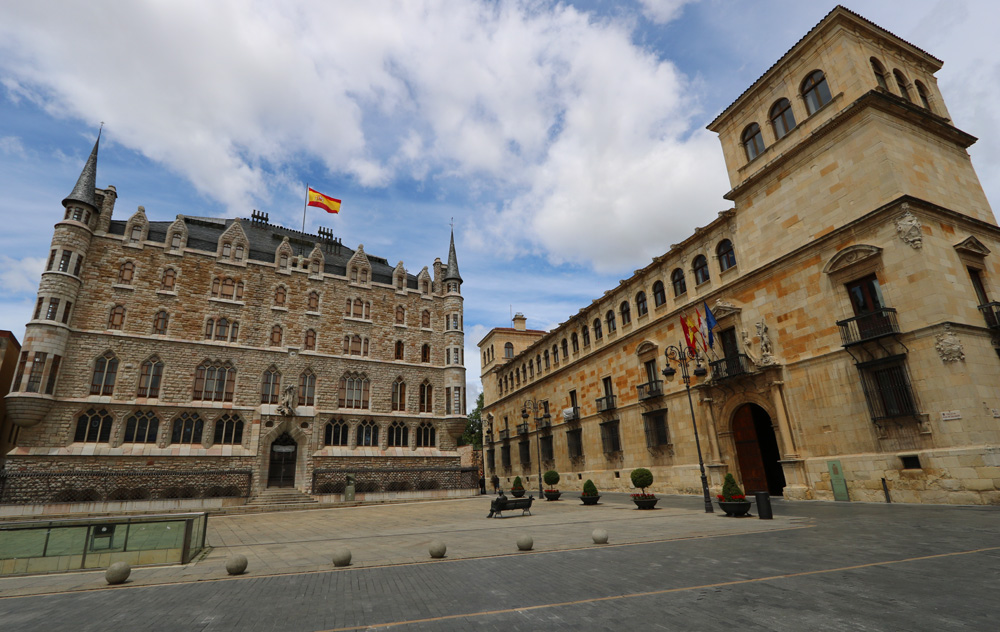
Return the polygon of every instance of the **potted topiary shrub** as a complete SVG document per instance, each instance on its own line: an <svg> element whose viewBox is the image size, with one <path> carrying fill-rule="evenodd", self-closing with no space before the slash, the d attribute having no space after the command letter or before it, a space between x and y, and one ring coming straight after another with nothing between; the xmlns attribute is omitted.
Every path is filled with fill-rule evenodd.
<svg viewBox="0 0 1000 632"><path fill-rule="evenodd" d="M558 472L554 470L549 470L544 473L543 478L544 483L548 488L543 491L547 501L554 501L559 499L561 493L554 487L560 482L560 476Z"/></svg>
<svg viewBox="0 0 1000 632"><path fill-rule="evenodd" d="M642 493L632 494L631 497L638 509L652 509L659 499L652 493L647 494L645 489L653 484L653 475L650 470L643 468L637 468L631 472L630 476L633 486L642 489Z"/></svg>
<svg viewBox="0 0 1000 632"><path fill-rule="evenodd" d="M580 497L583 504L586 505L596 505L600 498L600 496L596 487L592 480L588 479L584 484L582 493Z"/></svg>
<svg viewBox="0 0 1000 632"><path fill-rule="evenodd" d="M514 480L511 487L511 495L516 498L524 497L525 491L521 479L518 475Z"/></svg>
<svg viewBox="0 0 1000 632"><path fill-rule="evenodd" d="M717 495L719 507L724 511L727 516L738 517L745 516L749 511L751 504L747 499L731 473L727 473L723 485L722 493Z"/></svg>

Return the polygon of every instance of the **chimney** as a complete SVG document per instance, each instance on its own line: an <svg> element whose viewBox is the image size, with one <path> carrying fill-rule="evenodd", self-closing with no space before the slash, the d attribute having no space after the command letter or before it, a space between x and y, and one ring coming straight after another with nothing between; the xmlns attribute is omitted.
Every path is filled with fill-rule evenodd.
<svg viewBox="0 0 1000 632"><path fill-rule="evenodd" d="M526 317L521 313L519 312L514 315L513 319L514 329L517 331L526 331Z"/></svg>

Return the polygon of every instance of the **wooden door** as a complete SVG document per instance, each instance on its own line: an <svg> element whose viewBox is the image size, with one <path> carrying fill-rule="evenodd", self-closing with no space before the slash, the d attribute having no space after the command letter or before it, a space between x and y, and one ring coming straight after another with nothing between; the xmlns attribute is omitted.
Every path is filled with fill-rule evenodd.
<svg viewBox="0 0 1000 632"><path fill-rule="evenodd" d="M744 492L749 495L757 491L768 491L768 483L750 405L744 405L735 413L732 427Z"/></svg>

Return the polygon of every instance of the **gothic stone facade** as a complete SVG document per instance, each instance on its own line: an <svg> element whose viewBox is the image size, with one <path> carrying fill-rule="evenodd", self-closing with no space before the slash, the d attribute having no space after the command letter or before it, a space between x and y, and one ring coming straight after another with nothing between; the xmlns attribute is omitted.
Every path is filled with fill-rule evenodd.
<svg viewBox="0 0 1000 632"><path fill-rule="evenodd" d="M516 319L517 337L496 329L481 341L487 426L487 475L527 477L531 488L540 448L543 468L561 471L565 488L578 488L589 477L602 489L628 490L630 470L642 466L653 470L659 492L701 493L695 423L711 486L718 493L725 473L732 472L749 492L766 490L793 499L885 500L884 484L894 502L1000 504L1000 304L998 300L1000 233L966 150L976 139L953 126L935 79L941 61L844 8L838 6L708 126L720 136L732 185L733 207L551 331L531 333ZM705 377L692 377L693 415L679 373L671 379L663 377L667 345L684 346L679 319L708 304L718 321L715 346L704 359ZM515 345L510 357L488 353L502 339Z"/></svg>
<svg viewBox="0 0 1000 632"><path fill-rule="evenodd" d="M273 225L259 212L249 220L178 216L174 221L149 221L142 207L126 220L113 220L116 190L95 188L97 144L55 228L50 253L7 404L9 419L21 429L16 446L6 456L4 502L95 501L249 495L270 486L292 486L306 493L339 494L349 471L358 474L358 493L474 487L460 476L456 440L464 430L463 301L453 237L447 265L438 260L415 275L378 257L345 247L328 232L313 236ZM58 473L42 482L38 474ZM114 478L131 471L132 479Z"/></svg>

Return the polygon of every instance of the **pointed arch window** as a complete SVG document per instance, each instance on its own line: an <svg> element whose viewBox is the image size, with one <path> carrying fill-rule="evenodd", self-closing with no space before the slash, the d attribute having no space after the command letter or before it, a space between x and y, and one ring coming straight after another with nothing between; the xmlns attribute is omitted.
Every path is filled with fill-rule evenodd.
<svg viewBox="0 0 1000 632"><path fill-rule="evenodd" d="M872 57L870 61L878 86L885 90L889 91L884 68L878 60Z"/></svg>
<svg viewBox="0 0 1000 632"><path fill-rule="evenodd" d="M171 238L171 250L175 251L181 249L182 235L175 232Z"/></svg>
<svg viewBox="0 0 1000 632"><path fill-rule="evenodd" d="M358 374L348 374L341 378L340 383L338 403L341 408L367 409L369 406L369 382L366 376Z"/></svg>
<svg viewBox="0 0 1000 632"><path fill-rule="evenodd" d="M283 331L281 326L276 324L272 328L271 332L270 341L271 346L281 346L282 342L283 335Z"/></svg>
<svg viewBox="0 0 1000 632"><path fill-rule="evenodd" d="M416 436L416 447L420 448L435 447L436 445L436 430L434 426L431 422L425 421L418 424Z"/></svg>
<svg viewBox="0 0 1000 632"><path fill-rule="evenodd" d="M121 305L117 305L111 309L109 316L108 329L121 330L123 327L126 311L125 307Z"/></svg>
<svg viewBox="0 0 1000 632"><path fill-rule="evenodd" d="M683 270L677 267L671 274L671 281L675 297L678 297L686 293L686 279Z"/></svg>
<svg viewBox="0 0 1000 632"><path fill-rule="evenodd" d="M138 397L158 398L162 376L164 364L159 358L155 356L143 362L140 366L139 386L137 393Z"/></svg>
<svg viewBox="0 0 1000 632"><path fill-rule="evenodd" d="M153 334L162 335L166 334L169 317L168 313L164 310L161 310L155 315L153 325L152 332Z"/></svg>
<svg viewBox="0 0 1000 632"><path fill-rule="evenodd" d="M159 429L159 418L151 411L136 411L127 418L123 443L156 443Z"/></svg>
<svg viewBox="0 0 1000 632"><path fill-rule="evenodd" d="M300 375L298 395L298 406L315 406L316 375L311 371L307 369Z"/></svg>
<svg viewBox="0 0 1000 632"><path fill-rule="evenodd" d="M788 99L782 98L777 101L771 108L769 115L776 139L780 139L789 133L797 125Z"/></svg>
<svg viewBox="0 0 1000 632"><path fill-rule="evenodd" d="M274 305L280 307L284 307L286 303L287 293L287 289L283 286L279 285L275 290Z"/></svg>
<svg viewBox="0 0 1000 632"><path fill-rule="evenodd" d="M222 258L230 258L231 254L231 250L232 248L231 244L227 242L223 244L222 251Z"/></svg>
<svg viewBox="0 0 1000 632"><path fill-rule="evenodd" d="M308 329L305 334L304 343L304 350L316 350L316 332L312 329Z"/></svg>
<svg viewBox="0 0 1000 632"><path fill-rule="evenodd" d="M693 262L693 270L696 286L707 282L710 280L710 276L707 259L704 255L697 255Z"/></svg>
<svg viewBox="0 0 1000 632"><path fill-rule="evenodd" d="M801 89L801 93L806 104L808 114L812 115L827 103L831 101L832 97L824 74L821 70L816 70L809 74L803 82Z"/></svg>
<svg viewBox="0 0 1000 632"><path fill-rule="evenodd" d="M431 360L431 348L429 344L423 344L421 350L421 362L425 363L429 363Z"/></svg>
<svg viewBox="0 0 1000 632"><path fill-rule="evenodd" d="M311 291L308 295L307 309L311 311L318 311L319 307L319 294L315 291Z"/></svg>
<svg viewBox="0 0 1000 632"><path fill-rule="evenodd" d="M91 408L78 418L74 436L74 442L81 443L107 443L110 439L110 435L113 423L113 419L106 409L95 409Z"/></svg>
<svg viewBox="0 0 1000 632"><path fill-rule="evenodd" d="M365 420L358 424L356 435L356 445L359 447L377 447L379 444L379 427L373 420Z"/></svg>
<svg viewBox="0 0 1000 632"><path fill-rule="evenodd" d="M287 270L289 265L289 257L287 253L282 253L279 258L279 268L283 270Z"/></svg>
<svg viewBox="0 0 1000 632"><path fill-rule="evenodd" d="M187 444L192 445L202 443L202 439L204 427L204 420L196 413L186 412L181 414L178 418L174 420L171 435L171 443L176 444Z"/></svg>
<svg viewBox="0 0 1000 632"><path fill-rule="evenodd" d="M216 421L213 439L213 445L237 445L241 444L243 439L244 423L239 414L225 413Z"/></svg>
<svg viewBox="0 0 1000 632"><path fill-rule="evenodd" d="M404 422L398 421L393 421L388 425L387 443L388 447L405 447L409 445L409 428Z"/></svg>
<svg viewBox="0 0 1000 632"><path fill-rule="evenodd" d="M280 384L281 375L276 367L272 366L263 373L261 385L261 404L277 404L279 400Z"/></svg>
<svg viewBox="0 0 1000 632"><path fill-rule="evenodd" d="M433 387L426 379L419 387L419 412L424 413L433 412Z"/></svg>
<svg viewBox="0 0 1000 632"><path fill-rule="evenodd" d="M234 260L238 261L242 261L244 254L244 245L237 245L235 248Z"/></svg>
<svg viewBox="0 0 1000 632"><path fill-rule="evenodd" d="M324 446L349 446L349 426L346 422L338 420L331 420L325 425L324 432Z"/></svg>
<svg viewBox="0 0 1000 632"><path fill-rule="evenodd" d="M172 268L168 268L163 271L161 279L161 290L166 291L173 291L175 287L176 275L176 271Z"/></svg>
<svg viewBox="0 0 1000 632"><path fill-rule="evenodd" d="M192 399L204 401L217 401L232 402L235 384L236 369L231 363L218 361L212 362L205 361L196 368L195 380Z"/></svg>
<svg viewBox="0 0 1000 632"><path fill-rule="evenodd" d="M112 395L116 379L118 364L118 358L111 352L109 351L96 359L95 362L90 392L91 395Z"/></svg>
<svg viewBox="0 0 1000 632"><path fill-rule="evenodd" d="M429 310L423 310L421 317L421 327L426 328L431 328L431 318Z"/></svg>
<svg viewBox="0 0 1000 632"><path fill-rule="evenodd" d="M141 241L143 229L141 225L133 225L130 234L130 243L137 243Z"/></svg>
<svg viewBox="0 0 1000 632"><path fill-rule="evenodd" d="M405 308L401 305L397 305L395 312L395 323L401 325L405 324Z"/></svg>
<svg viewBox="0 0 1000 632"><path fill-rule="evenodd" d="M133 281L135 269L135 264L130 261L126 261L119 267L118 282L120 284L131 285Z"/></svg>
<svg viewBox="0 0 1000 632"><path fill-rule="evenodd" d="M752 161L765 150L765 147L760 128L758 124L755 122L747 126L741 135L741 139L746 155L748 161Z"/></svg>
<svg viewBox="0 0 1000 632"><path fill-rule="evenodd" d="M392 395L391 410L396 411L406 411L406 384L402 377L398 377L392 384Z"/></svg>

